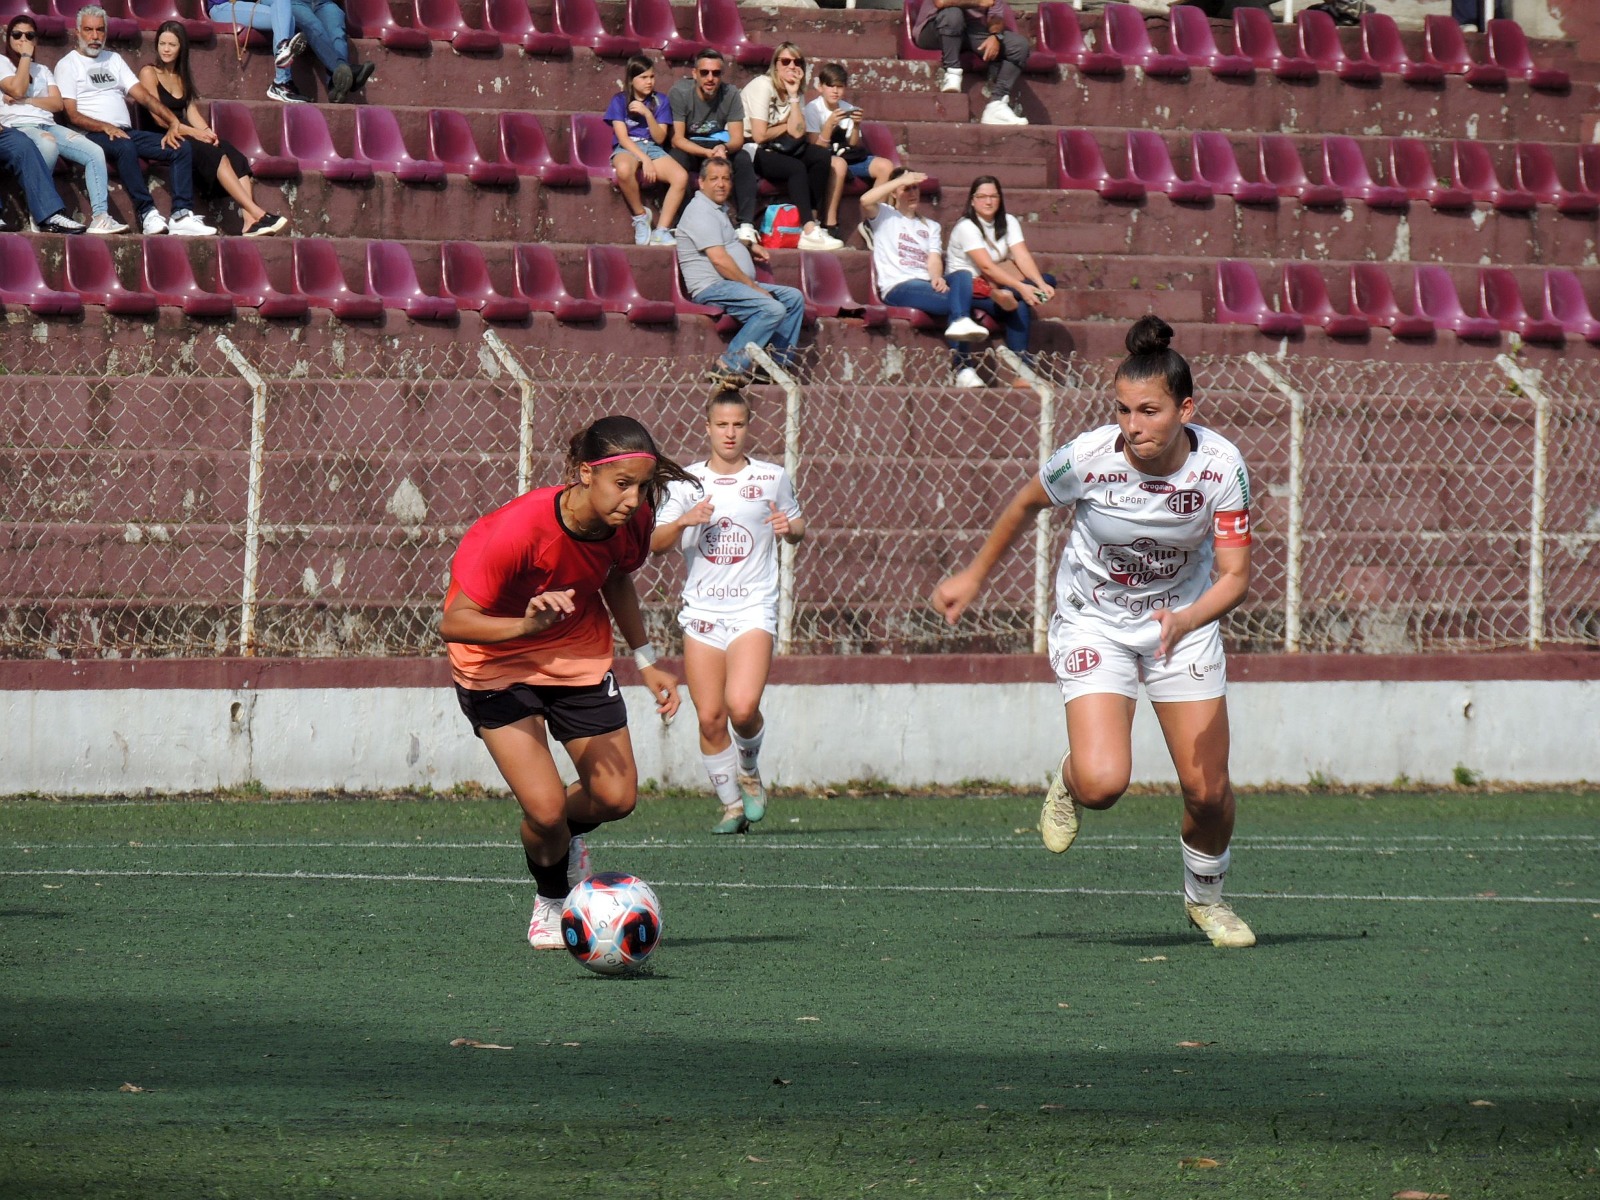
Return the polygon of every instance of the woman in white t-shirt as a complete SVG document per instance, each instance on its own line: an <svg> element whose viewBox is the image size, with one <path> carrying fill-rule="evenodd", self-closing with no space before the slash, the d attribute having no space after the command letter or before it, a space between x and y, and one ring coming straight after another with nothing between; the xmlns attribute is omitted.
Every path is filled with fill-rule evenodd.
<svg viewBox="0 0 1600 1200"><path fill-rule="evenodd" d="M969 566L938 585L931 602L952 626L979 595L985 581L1017 538L1050 507L1072 507L1072 531L1057 574L1048 650L1065 702L1069 752L1052 780L1039 821L1046 848L1063 853L1077 836L1081 809L1106 809L1115 804L1131 782L1131 728L1141 681L1159 721L1177 772L1184 803L1181 840L1186 917L1219 947L1253 946L1254 934L1222 899L1236 808L1228 770L1230 744L1224 655L1218 620L1244 600L1250 581L1249 481L1243 458L1233 443L1192 421L1197 409L1190 367L1169 345L1174 331L1156 316L1145 316L1127 334L1128 356L1115 373L1114 423L1082 433L1057 450L1015 495Z"/></svg>
<svg viewBox="0 0 1600 1200"><path fill-rule="evenodd" d="M757 759L766 728L760 705L771 667L779 596L778 540L798 545L806 527L787 472L781 465L754 459L745 453L750 417L749 402L739 392L720 392L711 401L707 411L708 458L687 468L699 483L673 483L657 513L650 551L658 555L679 548L688 566L679 621L684 633L684 673L697 714L701 757L723 809L713 833L739 834L766 815L766 797Z"/></svg>
<svg viewBox="0 0 1600 1200"><path fill-rule="evenodd" d="M753 78L740 93L747 125L744 152L750 155L757 176L781 188L798 211L802 227L799 249L839 251L844 244L816 222L817 205L826 201L833 174L831 151L807 141L804 113L806 59L791 41L777 46L769 73Z"/></svg>
<svg viewBox="0 0 1600 1200"><path fill-rule="evenodd" d="M38 41L38 25L30 14L17 14L7 23L5 53L10 70L0 81L0 126L13 129L29 138L36 145L47 169L53 171L59 156L83 166L92 215L86 231L102 235L126 232L127 226L111 217L108 210L108 173L103 151L80 132L56 122L55 115L65 107L51 70L33 60Z"/></svg>
<svg viewBox="0 0 1600 1200"><path fill-rule="evenodd" d="M994 176L979 176L971 185L966 210L950 232L945 261L946 277L953 295L952 311L982 310L1003 325L1005 345L1020 356L1028 355L1034 306L1048 302L1055 295L1054 277L1041 271L1026 245L1019 221L1006 212L1001 184Z"/></svg>

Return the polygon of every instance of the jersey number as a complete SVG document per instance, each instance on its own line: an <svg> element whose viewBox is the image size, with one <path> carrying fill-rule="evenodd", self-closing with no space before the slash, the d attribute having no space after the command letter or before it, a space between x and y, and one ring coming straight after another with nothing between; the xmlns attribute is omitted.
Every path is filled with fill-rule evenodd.
<svg viewBox="0 0 1600 1200"><path fill-rule="evenodd" d="M608 672L605 678L605 682L607 686L607 697L612 698L617 697L619 693L613 672Z"/></svg>

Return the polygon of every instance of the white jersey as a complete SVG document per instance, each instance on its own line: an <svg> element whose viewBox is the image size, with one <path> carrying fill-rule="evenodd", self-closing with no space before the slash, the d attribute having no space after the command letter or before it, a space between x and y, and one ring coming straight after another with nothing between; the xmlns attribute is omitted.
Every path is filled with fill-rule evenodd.
<svg viewBox="0 0 1600 1200"><path fill-rule="evenodd" d="M769 522L774 504L793 521L802 514L784 467L748 457L744 468L733 474L715 474L702 461L685 468L703 483L703 492L690 483L672 482L656 518L660 525L677 519L706 497L715 506L711 522L684 530L679 544L688 568L683 595L685 608L700 613L730 613L754 607L776 608L779 589L776 537Z"/></svg>
<svg viewBox="0 0 1600 1200"><path fill-rule="evenodd" d="M1242 457L1234 445L1206 427L1185 426L1191 452L1176 473L1163 477L1145 475L1129 464L1119 428L1112 424L1083 434L1056 451L1041 469L1041 481L1054 505L1075 507L1074 525L1056 577L1056 611L1102 621L1112 635L1136 648L1159 635L1159 626L1149 618L1156 609L1179 609L1194 603L1211 584L1214 543L1248 545L1249 480Z"/></svg>

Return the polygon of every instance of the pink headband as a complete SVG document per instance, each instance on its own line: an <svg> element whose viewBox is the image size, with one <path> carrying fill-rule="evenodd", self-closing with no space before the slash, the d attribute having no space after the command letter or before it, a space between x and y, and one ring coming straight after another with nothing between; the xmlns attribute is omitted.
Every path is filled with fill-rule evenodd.
<svg viewBox="0 0 1600 1200"><path fill-rule="evenodd" d="M587 465L592 467L616 461L633 458L649 458L653 460L658 456L648 452L637 451L623 453L588 461Z"/></svg>

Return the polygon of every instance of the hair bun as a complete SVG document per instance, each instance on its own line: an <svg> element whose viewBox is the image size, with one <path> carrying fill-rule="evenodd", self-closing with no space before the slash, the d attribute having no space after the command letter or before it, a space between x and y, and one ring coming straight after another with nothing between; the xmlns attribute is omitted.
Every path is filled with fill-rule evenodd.
<svg viewBox="0 0 1600 1200"><path fill-rule="evenodd" d="M1173 329L1156 314L1148 314L1136 321L1126 336L1125 345L1130 355L1139 356L1164 352L1169 349L1174 333Z"/></svg>

